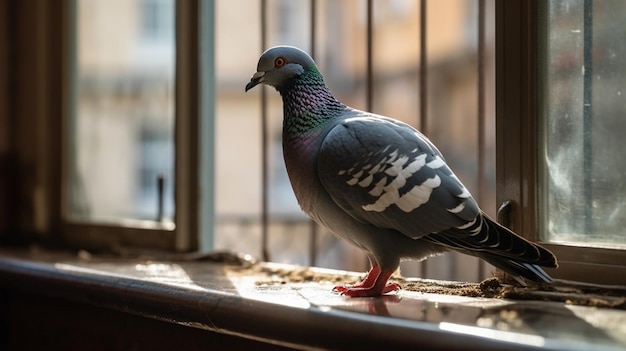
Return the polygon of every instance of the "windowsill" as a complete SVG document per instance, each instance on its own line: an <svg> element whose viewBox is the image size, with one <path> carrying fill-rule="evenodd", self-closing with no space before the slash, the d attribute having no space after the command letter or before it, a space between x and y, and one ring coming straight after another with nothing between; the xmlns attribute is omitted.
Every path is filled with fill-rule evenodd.
<svg viewBox="0 0 626 351"><path fill-rule="evenodd" d="M376 298L347 298L331 292L333 282L313 282L306 278L299 282L285 282L267 273L268 269L247 269L244 275L241 267L212 262L181 262L91 258L81 259L70 254L31 253L7 249L0 251L0 290L6 288L57 298L212 331L300 349L322 348L345 349L357 343L375 348L418 347L429 349L556 349L618 349L626 346L626 311L569 305L563 303L479 298L424 293L402 290L398 294ZM324 274L333 273L344 276L351 273L323 270ZM287 269L298 267L280 266Z"/></svg>

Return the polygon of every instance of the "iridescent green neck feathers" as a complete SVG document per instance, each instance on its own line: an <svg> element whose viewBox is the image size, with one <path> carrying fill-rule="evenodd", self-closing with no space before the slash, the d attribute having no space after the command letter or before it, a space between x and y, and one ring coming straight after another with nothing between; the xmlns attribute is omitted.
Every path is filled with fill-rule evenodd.
<svg viewBox="0 0 626 351"><path fill-rule="evenodd" d="M298 137L313 131L322 127L337 116L341 114L347 107L336 99L332 94L326 85L322 76L316 67L305 71L283 86L277 89L283 98L284 116L283 133L287 136Z"/></svg>

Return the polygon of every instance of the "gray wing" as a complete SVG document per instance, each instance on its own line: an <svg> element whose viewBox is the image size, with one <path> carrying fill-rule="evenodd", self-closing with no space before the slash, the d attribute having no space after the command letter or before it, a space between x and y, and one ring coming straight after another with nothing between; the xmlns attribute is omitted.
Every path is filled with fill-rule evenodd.
<svg viewBox="0 0 626 351"><path fill-rule="evenodd" d="M334 201L345 211L359 221L383 228L395 229L412 238L417 238L455 228L469 227L475 223L481 212L471 195L445 163L442 155L428 139L409 125L380 116L365 114L344 121L333 128L325 138L321 147L318 160L318 174L322 183Z"/></svg>

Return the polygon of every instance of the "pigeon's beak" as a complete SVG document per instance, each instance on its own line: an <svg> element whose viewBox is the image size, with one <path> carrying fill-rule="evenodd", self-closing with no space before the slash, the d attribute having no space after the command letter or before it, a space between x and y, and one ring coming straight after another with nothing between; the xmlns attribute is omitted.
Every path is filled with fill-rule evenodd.
<svg viewBox="0 0 626 351"><path fill-rule="evenodd" d="M249 83L245 86L245 90L246 92L254 87L259 84L263 82L264 78L265 72L261 72L257 71L259 72L254 73Z"/></svg>

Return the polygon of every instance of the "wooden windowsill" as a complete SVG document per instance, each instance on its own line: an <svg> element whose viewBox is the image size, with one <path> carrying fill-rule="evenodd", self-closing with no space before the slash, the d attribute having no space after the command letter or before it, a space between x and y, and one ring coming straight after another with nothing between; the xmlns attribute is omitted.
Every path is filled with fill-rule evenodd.
<svg viewBox="0 0 626 351"><path fill-rule="evenodd" d="M617 349L626 347L626 311L620 310L568 305L563 303L463 297L402 290L398 294L375 298L346 298L330 291L340 280L351 276L358 280L358 273L313 269L306 272L320 273L329 279L314 281L306 275L298 280L284 281L276 272L302 271L301 267L260 263L246 267L227 263L178 261L156 261L84 257L63 253L30 252L4 249L0 251L0 289L10 289L90 305L209 331L300 349L346 349L357 344L376 348L473 349L479 350L502 349L586 350ZM333 276L341 277L331 282Z"/></svg>

